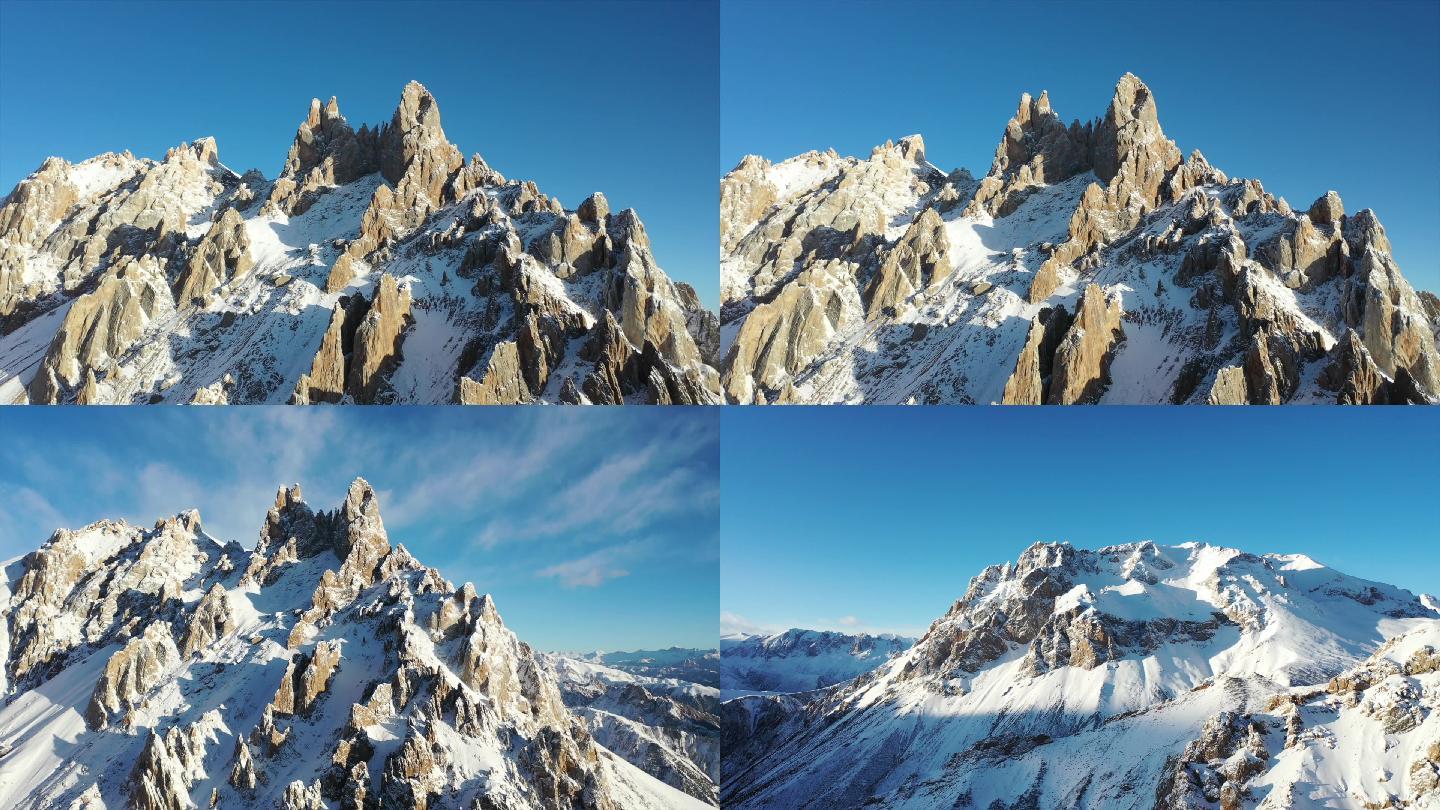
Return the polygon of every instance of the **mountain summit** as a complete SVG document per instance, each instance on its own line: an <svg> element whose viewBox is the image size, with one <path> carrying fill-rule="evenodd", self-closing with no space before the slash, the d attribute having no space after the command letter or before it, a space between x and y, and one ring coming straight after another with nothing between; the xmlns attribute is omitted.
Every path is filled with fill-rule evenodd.
<svg viewBox="0 0 1440 810"><path fill-rule="evenodd" d="M1440 400L1440 298L1413 290L1395 265L1384 229L1370 209L1350 214L1333 190L1301 212L1265 191L1258 180L1230 179L1195 150L1187 159L1161 129L1155 96L1139 78L1127 73L1118 81L1109 109L1091 122L1064 124L1047 95L1023 96L1005 128L989 172L978 182L964 168L946 174L927 161L919 135L878 146L866 160L812 151L777 164L749 155L721 181L722 376L727 399L732 402L857 403L1434 403Z"/></svg>
<svg viewBox="0 0 1440 810"><path fill-rule="evenodd" d="M0 202L0 402L319 403L713 403L721 399L713 352L718 344L717 322L688 285L673 283L655 263L644 227L633 209L612 213L603 194L594 194L569 211L530 182L507 180L475 154L467 162L444 134L438 102L424 86L410 82L388 124L354 130L335 99L312 101L278 178L269 181L254 169L239 176L219 162L216 142L209 137L171 150L162 162L109 153L74 165L53 157Z"/></svg>
<svg viewBox="0 0 1440 810"><path fill-rule="evenodd" d="M722 806L743 808L971 808L1092 807L1151 809L1323 806L1427 806L1440 799L1440 748L1436 744L1440 704L1440 611L1405 590L1344 575L1301 555L1258 555L1196 542L1167 548L1143 541L1088 551L1061 544L1035 544L1012 563L987 567L913 647L857 679L817 693L743 697L723 703Z"/></svg>
<svg viewBox="0 0 1440 810"><path fill-rule="evenodd" d="M144 528L113 520L55 533L41 548L7 565L0 581L0 767L0 805L7 807L126 807L147 810L199 807L327 808L456 807L472 810L668 808L706 806L595 743L585 723L567 708L551 667L505 626L493 600L468 583L457 588L388 539L374 489L357 478L338 509L318 512L305 503L299 486L280 488L253 552L210 538L193 510Z"/></svg>

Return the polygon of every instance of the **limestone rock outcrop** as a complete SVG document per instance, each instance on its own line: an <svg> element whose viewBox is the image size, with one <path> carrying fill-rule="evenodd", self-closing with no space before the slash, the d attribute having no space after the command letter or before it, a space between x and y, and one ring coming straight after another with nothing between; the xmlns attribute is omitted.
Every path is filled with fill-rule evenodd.
<svg viewBox="0 0 1440 810"><path fill-rule="evenodd" d="M236 629L236 619L223 585L217 580L199 601L185 623L179 647L181 655L186 657L199 652Z"/></svg>
<svg viewBox="0 0 1440 810"><path fill-rule="evenodd" d="M1006 216L1018 208L1026 190L1038 186L1060 182L1092 168L1095 136L1093 123L1082 125L1077 121L1067 127L1051 109L1047 91L1034 99L1027 93L1022 94L1016 115L1009 121L988 175L982 180L966 210L967 215L975 215L983 211L998 217Z"/></svg>
<svg viewBox="0 0 1440 810"><path fill-rule="evenodd" d="M476 154L465 160L441 127L439 103L421 83L410 82L384 125L352 129L335 101L314 100L296 132L281 174L272 182L253 169L240 176L221 165L213 138L172 149L161 162L110 154L75 165L52 159L4 199L0 220L0 403L251 403L520 401L591 403L582 386L592 369L575 363L574 348L611 312L637 356L651 344L663 362L616 396L613 401L710 404L721 401L718 323L689 286L676 284L657 266L644 228L634 210L617 210L597 191L570 211L531 182L508 180ZM483 380L485 360L505 343L515 343L525 391L487 397L464 395ZM406 358L400 342L419 327L424 353ZM305 366L294 354L313 351Z"/></svg>
<svg viewBox="0 0 1440 810"><path fill-rule="evenodd" d="M758 305L745 319L726 359L726 394L735 401L746 404L754 402L759 397L771 397L784 388L787 382L822 352L832 335L863 318L859 294L848 283L850 269L837 261L813 266L805 270L772 301Z"/></svg>
<svg viewBox="0 0 1440 810"><path fill-rule="evenodd" d="M141 753L130 772L128 788L129 800L127 806L130 810L186 810L195 806L190 796L191 787L206 778L205 761L207 749L216 744L223 722L218 713L212 710L192 724L173 726L163 734L156 730L151 730Z"/></svg>
<svg viewBox="0 0 1440 810"><path fill-rule="evenodd" d="M316 644L313 653L299 652L289 663L271 704L277 717L297 715L305 716L309 715L318 699L326 690L340 663L340 647L336 642L321 642Z"/></svg>
<svg viewBox="0 0 1440 810"><path fill-rule="evenodd" d="M1052 384L1049 394L1049 404L1096 403L1109 381L1109 364L1117 343L1124 338L1121 323L1122 312L1119 301L1107 298L1098 286L1092 284L1086 287L1075 318L1056 349L1052 367Z"/></svg>
<svg viewBox="0 0 1440 810"><path fill-rule="evenodd" d="M950 269L949 245L943 221L934 209L926 209L911 225L895 245L889 249L866 293L867 303L867 317L873 319L887 310L894 311L899 304L912 295L939 281Z"/></svg>
<svg viewBox="0 0 1440 810"><path fill-rule="evenodd" d="M112 716L141 705L146 693L165 678L168 669L179 661L180 656L166 624L156 623L146 627L143 635L133 638L122 648L111 656L96 683L86 714L86 722L91 729L101 728L108 724Z"/></svg>
<svg viewBox="0 0 1440 810"><path fill-rule="evenodd" d="M1003 404L1041 405L1049 402L1050 385L1053 375L1055 353L1073 320L1063 304L1055 307L1043 309L1031 321L1026 341L1011 376L1006 382Z"/></svg>
<svg viewBox="0 0 1440 810"><path fill-rule="evenodd" d="M1195 149L1184 155L1161 128L1155 95L1139 77L1122 75L1102 116L1065 125L1046 94L1024 96L1002 134L989 172L978 184L961 168L944 175L927 162L918 137L878 147L867 161L810 152L780 163L749 156L722 180L720 375L728 402L862 403L1099 402L1112 403L1440 403L1439 299L1411 288L1396 267L1384 229L1370 210L1351 213L1333 190L1299 211L1252 178L1230 178ZM1091 285L1117 307L1100 328L1047 324L1048 313L1064 306L1079 315ZM1367 353L1363 361L1346 336L1351 330ZM1120 369L1121 379L1105 381L1110 368Z"/></svg>
<svg viewBox="0 0 1440 810"><path fill-rule="evenodd" d="M332 97L327 104L322 105L319 99L312 99L309 114L298 130L281 174L272 187L267 204L290 216L302 215L329 188L349 183L378 169L378 133L363 126L357 134L341 114L336 98Z"/></svg>
<svg viewBox="0 0 1440 810"><path fill-rule="evenodd" d="M69 308L45 355L29 389L31 402L56 404L68 392L86 381L86 373L107 370L143 335L152 321L165 317L175 311L166 276L152 258L146 256L139 259L128 259L105 275L95 290L80 297Z"/></svg>
<svg viewBox="0 0 1440 810"><path fill-rule="evenodd" d="M768 176L769 161L757 155L748 155L720 182L720 210L721 250L727 251L733 248L736 242L760 217L777 198L779 191Z"/></svg>
<svg viewBox="0 0 1440 810"><path fill-rule="evenodd" d="M356 403L387 401L393 396L386 387L387 378L402 360L401 349L406 329L413 323L411 294L408 288L401 288L393 276L383 274L372 299L367 301L361 296L342 297L336 304L308 374L302 375L290 402L297 404L337 403L347 398Z"/></svg>
<svg viewBox="0 0 1440 810"><path fill-rule="evenodd" d="M369 309L356 329L350 366L346 381L347 392L357 401L374 402L387 374L397 365L403 333L411 320L410 312L412 300L408 289L400 290L393 276L387 274L382 277Z"/></svg>

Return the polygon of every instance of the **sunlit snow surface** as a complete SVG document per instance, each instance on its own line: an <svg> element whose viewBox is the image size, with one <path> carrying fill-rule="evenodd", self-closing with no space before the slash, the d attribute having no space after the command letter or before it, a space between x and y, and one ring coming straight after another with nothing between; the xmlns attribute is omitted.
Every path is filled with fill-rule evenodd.
<svg viewBox="0 0 1440 810"><path fill-rule="evenodd" d="M6 696L0 716L0 807L45 809L65 807L87 790L109 807L123 807L132 771L152 730L162 732L174 725L200 724L207 732L202 776L187 791L195 806L207 806L212 788L220 789L222 806L273 807L290 781L311 782L323 776L341 730L370 685L394 672L394 657L366 608L380 604L390 584L382 580L301 645L330 640L340 644L341 662L312 715L284 719L290 735L280 754L261 763L266 777L253 798L240 799L227 783L237 736L249 735L274 695L294 651L288 645L301 608L308 605L323 574L340 564L329 552L285 566L278 579L263 586L239 583L246 557L237 545L223 546L202 536L197 542L206 558L196 562L198 572L224 585L237 628L200 652L170 667L129 716L130 730L118 718L103 730L89 731L84 718L98 675L121 644L88 649L82 644L59 672L32 689ZM441 723L434 728L448 755L447 777L461 786L447 796L465 808L487 785L504 793L514 791L517 752L499 734L466 736ZM599 748L610 788L625 806L651 810L707 807ZM445 650L420 628L445 594L415 594L407 639L439 674L459 689L453 640ZM385 757L404 741L406 714L364 729L376 748L369 773L377 787ZM87 529L77 544L96 561L115 554L126 533L104 529ZM14 560L4 568L0 604L6 604L22 570ZM202 597L199 573L188 580L180 600L190 605ZM216 574L214 564L227 553L240 564L227 574ZM9 634L0 630L0 651L8 661ZM495 699L475 693L481 702Z"/></svg>
<svg viewBox="0 0 1440 810"><path fill-rule="evenodd" d="M852 683L799 697L811 704L778 727L766 726L768 753L738 773L727 770L721 796L725 806L753 808L854 807L914 808L1015 806L1028 795L1036 806L1151 808L1167 762L1199 735L1203 722L1222 710L1263 713L1276 695L1307 694L1381 649L1399 661L1425 641L1440 649L1440 616L1406 591L1346 576L1299 556L1257 557L1212 546L1194 544L1159 549L1170 568L1128 577L1120 560L1075 572L1073 589L1056 599L1056 613L1078 608L1129 620L1165 618L1196 619L1222 612L1229 617L1207 641L1178 636L1147 652L1135 651L1089 669L1066 665L1031 677L1025 667L1027 648L1017 644L978 671L906 675L933 635L950 638L964 626L944 617L915 648ZM1265 737L1274 754L1264 785L1293 780L1316 786L1310 796L1350 797L1328 807L1360 806L1352 794L1358 780L1378 789L1375 773L1402 774L1415 753L1440 730L1434 714L1395 751L1373 717L1321 701L1305 710L1308 729L1344 740L1311 754L1296 750L1283 753L1284 729ZM1016 579L983 589L975 604L1018 596ZM727 705L733 715L758 717L769 697L749 697ZM1411 679L1412 688L1440 689L1440 672Z"/></svg>
<svg viewBox="0 0 1440 810"><path fill-rule="evenodd" d="M1026 339L1031 319L1043 308L1063 305L1073 313L1083 287L1093 283L1121 301L1124 336L1109 366L1111 381L1100 402L1108 404L1159 404L1192 397L1195 387L1179 384L1201 358L1219 356L1232 366L1243 361L1244 345L1232 345L1241 330L1233 307L1216 308L1218 323L1209 324L1211 310L1191 305L1195 290L1173 282L1186 251L1201 241L1226 238L1226 229L1212 226L1187 236L1178 248L1147 256L1140 242L1185 219L1195 196L1236 193L1238 186L1201 186L1180 200L1146 213L1142 226L1102 248L1099 263L1093 270L1062 269L1059 288L1043 302L1031 305L1026 299L1033 277L1048 256L1045 246L1066 242L1069 223L1087 186L1098 180L1090 171L1060 182L1031 189L1015 211L998 219L984 213L963 217L964 199L944 214L952 268L936 282L898 307L894 317L863 319L828 336L825 349L792 377L796 403L998 403ZM1341 284L1322 284L1312 289L1292 290L1271 272L1250 275L1302 328L1316 333L1327 351L1345 331L1337 298ZM720 262L727 317L721 328L721 357L728 352L750 309L767 297L752 290L751 268L738 254L726 254ZM782 191L778 205L827 195L831 176L801 156L769 167L766 178ZM922 208L933 203L934 190L922 197L897 185L874 189L866 199L892 214L884 239L893 245ZM1238 215L1229 222L1252 252L1295 220L1278 213ZM1291 403L1334 402L1334 393L1320 389L1317 378L1323 363L1308 364ZM853 312L862 308L853 278L836 281ZM994 286L980 294L974 291L982 281Z"/></svg>
<svg viewBox="0 0 1440 810"><path fill-rule="evenodd" d="M342 291L324 292L329 271L348 241L356 238L373 194L384 181L378 173L325 191L303 215L263 214L265 189L242 211L253 269L222 286L203 308L181 306L175 313L155 319L114 364L98 374L102 400L188 404L198 391L232 377L231 403L286 403L303 373L308 373L338 300L354 294L372 298L382 270L396 278L412 297L412 325L406 330L400 364L389 379L395 401L413 404L444 404L454 402L460 359L469 345L488 345L511 336L501 334L513 306L506 296L482 296L455 273L472 241L495 229L513 227L525 244L555 227L555 215L535 212L510 217L496 210L501 221L456 243L432 248L430 236L450 229L479 196L508 194L514 185L482 187L431 213L422 227L391 247L391 257L378 269L356 260L357 275ZM51 285L53 309L0 339L0 403L21 402L72 300L52 291L57 273L47 253L33 254L31 272ZM580 274L563 281L551 272L533 272L527 279L588 327L605 317L605 273ZM188 240L204 236L223 197L198 186L177 193L175 202L189 212ZM540 400L556 401L566 377L589 369L576 355L584 338L576 338ZM95 159L71 168L86 185L103 190L118 172ZM675 306L674 302L655 300L658 306ZM229 174L221 165L212 174Z"/></svg>

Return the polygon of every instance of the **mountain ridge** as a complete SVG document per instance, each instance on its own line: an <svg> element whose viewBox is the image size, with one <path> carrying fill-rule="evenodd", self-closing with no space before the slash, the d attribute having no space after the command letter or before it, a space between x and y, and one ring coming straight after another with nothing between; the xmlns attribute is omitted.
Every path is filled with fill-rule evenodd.
<svg viewBox="0 0 1440 810"><path fill-rule="evenodd" d="M1327 193L1305 211L1295 211L1254 180L1232 180L1195 151L1186 159L1164 135L1150 88L1127 72L1101 118L1064 125L1047 97L1024 95L1003 134L988 175L978 181L964 168L946 174L928 162L919 135L878 146L866 160L813 151L777 164L748 155L721 181L722 376L729 402L1139 403L1436 402L1440 300L1414 292L1393 262L1383 228L1369 209L1348 216L1337 194Z"/></svg>
<svg viewBox="0 0 1440 810"><path fill-rule="evenodd" d="M298 486L280 488L253 551L207 536L195 511L160 520L150 529L115 520L55 533L41 548L8 565L0 593L5 699L0 709L0 740L8 778L0 783L0 803L16 807L111 806L150 808L222 805L289 807L460 806L485 810L554 807L596 808L705 806L601 747L565 705L552 669L504 625L492 599L468 583L458 588L388 539L373 488L356 478L338 509L317 512L306 503Z"/></svg>
<svg viewBox="0 0 1440 810"><path fill-rule="evenodd" d="M987 567L911 649L854 681L801 695L742 697L722 704L725 743L722 804L739 807L955 807L1100 806L1146 808L1287 806L1305 796L1333 798L1344 805L1440 799L1440 751L1427 748L1440 738L1434 702L1439 675L1431 660L1440 642L1440 612L1405 590L1340 574L1301 555L1259 555L1203 544L1163 547L1143 542L1089 550L1061 544L1034 544L1014 562Z"/></svg>
<svg viewBox="0 0 1440 810"><path fill-rule="evenodd" d="M220 163L213 137L176 147L160 162L112 152L75 165L54 157L14 189L0 208L0 402L434 402L711 403L720 397L713 359L715 320L689 286L672 282L655 263L643 225L632 209L614 213L598 191L569 211L529 182L507 180L476 154L467 163L441 128L438 103L418 81L409 83L389 123L354 130L335 101L314 99L290 146L283 170L272 182L253 169L240 176Z"/></svg>
<svg viewBox="0 0 1440 810"><path fill-rule="evenodd" d="M895 634L849 633L792 628L778 633L762 634L733 633L721 636L722 693L728 698L750 692L801 692L826 688L866 673L913 645L916 639Z"/></svg>

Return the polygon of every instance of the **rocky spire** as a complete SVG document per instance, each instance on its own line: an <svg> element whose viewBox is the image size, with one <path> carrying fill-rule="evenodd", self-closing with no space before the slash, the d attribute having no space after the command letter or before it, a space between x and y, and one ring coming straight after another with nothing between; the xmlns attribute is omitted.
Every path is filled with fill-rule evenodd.
<svg viewBox="0 0 1440 810"><path fill-rule="evenodd" d="M377 170L377 133L362 127L359 133L354 131L340 112L336 98L332 97L323 107L318 98L312 99L307 117L298 129L283 170L271 191L270 202L286 213L296 215L304 213L325 188L350 182Z"/></svg>
<svg viewBox="0 0 1440 810"><path fill-rule="evenodd" d="M1129 156L1142 152L1158 159L1168 170L1180 161L1179 150L1165 138L1159 123L1155 100L1149 88L1136 76L1127 72L1118 80L1110 106L1097 128L1095 140L1094 165L1097 176L1102 182L1109 183Z"/></svg>
<svg viewBox="0 0 1440 810"><path fill-rule="evenodd" d="M437 100L419 81L411 81L406 86L389 125L381 129L379 141L379 163L382 174L388 182L398 185L416 158L433 153L436 159L451 171L458 169L463 162L460 152L448 142L441 126L441 118Z"/></svg>
<svg viewBox="0 0 1440 810"><path fill-rule="evenodd" d="M1021 95L1016 115L1008 122L987 177L982 181L966 213L972 215L984 211L996 216L1005 216L1012 212L1024 198L1020 191L1035 186L1060 182L1091 168L1094 124L1080 125L1078 121L1067 127L1051 108L1047 91L1043 91L1038 99L1033 99L1028 92Z"/></svg>

